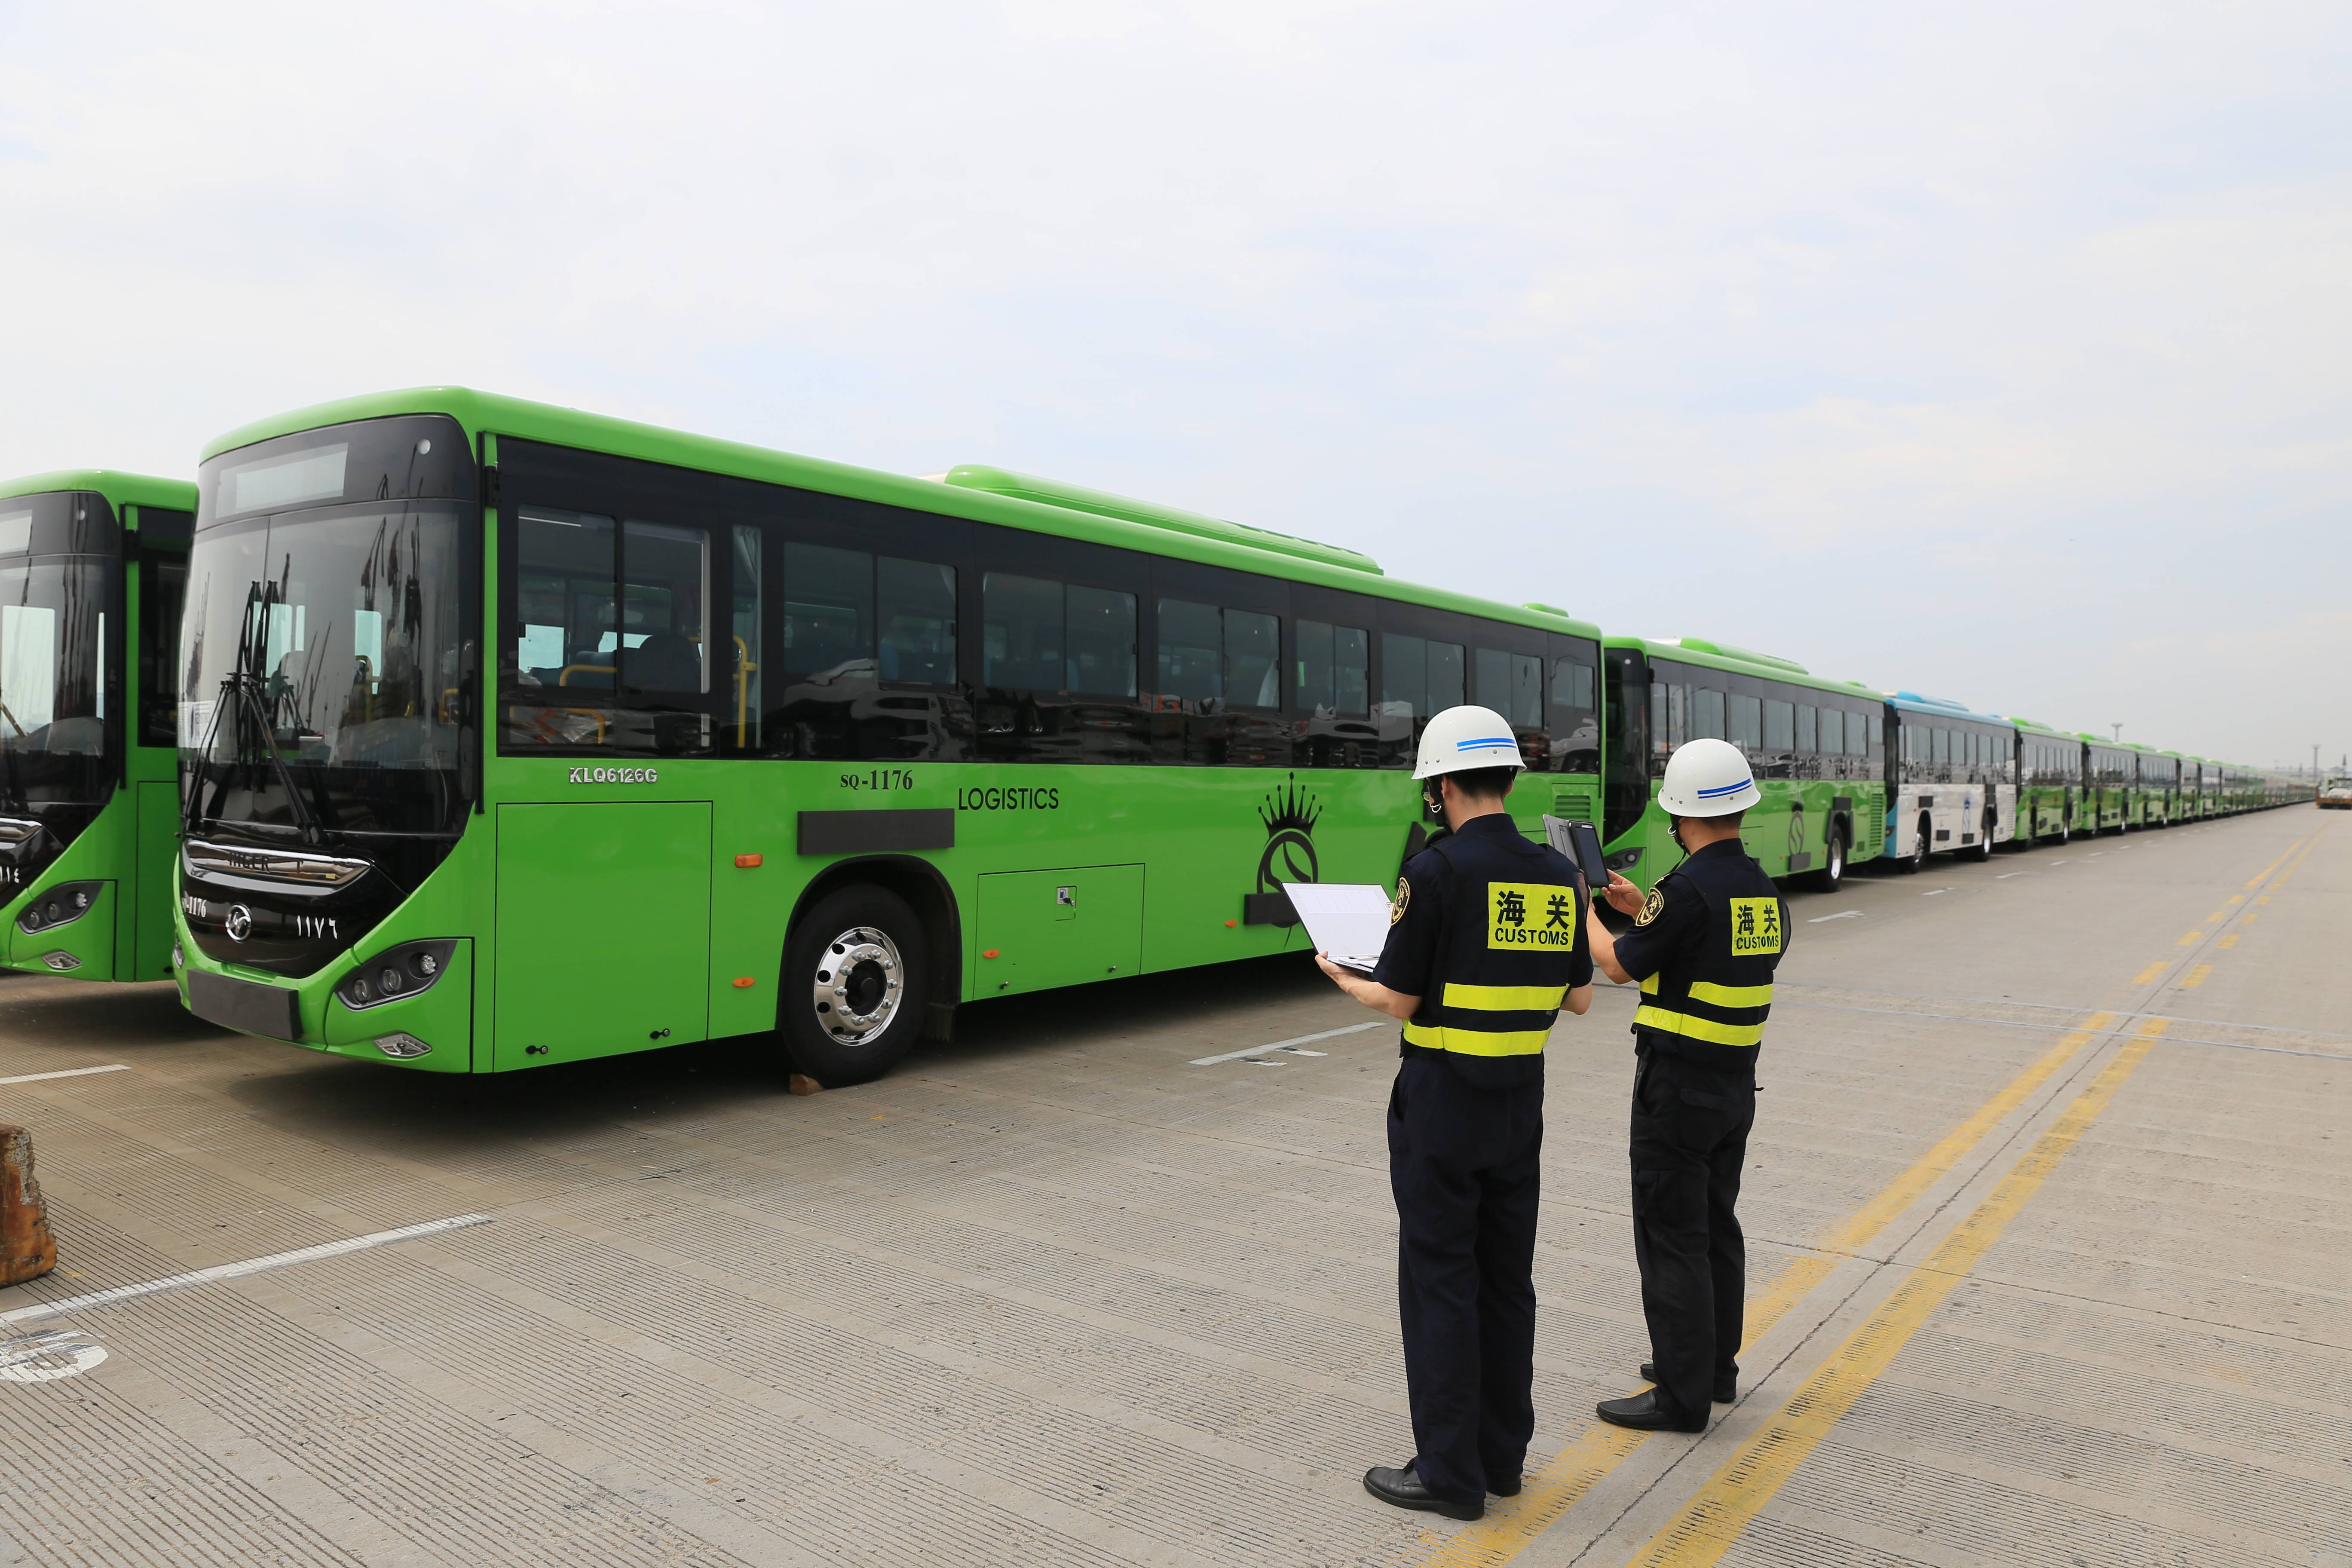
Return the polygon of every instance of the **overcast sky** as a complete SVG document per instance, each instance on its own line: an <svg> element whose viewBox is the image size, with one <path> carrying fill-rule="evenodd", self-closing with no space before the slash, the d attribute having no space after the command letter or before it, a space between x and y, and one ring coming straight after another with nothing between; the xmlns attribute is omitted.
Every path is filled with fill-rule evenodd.
<svg viewBox="0 0 2352 1568"><path fill-rule="evenodd" d="M1639 5L1058 0L965 5L40 5L0 4L0 475L88 464L186 474L205 439L255 416L352 393L452 381L908 473L997 462L1370 550L1395 574L1503 598L1556 601L1612 630L1711 637L1796 658L1819 672L2261 765L2352 746L2352 7L2336 4Z"/></svg>

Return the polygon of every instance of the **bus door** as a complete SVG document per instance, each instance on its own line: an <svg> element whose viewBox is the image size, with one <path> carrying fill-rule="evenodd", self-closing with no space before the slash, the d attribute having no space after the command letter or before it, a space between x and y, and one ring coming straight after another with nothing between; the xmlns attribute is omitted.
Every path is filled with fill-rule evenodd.
<svg viewBox="0 0 2352 1568"><path fill-rule="evenodd" d="M501 1070L698 1040L708 1036L712 807L708 802L614 801L588 804L502 805L497 807L496 978L492 1014L495 1068Z"/></svg>

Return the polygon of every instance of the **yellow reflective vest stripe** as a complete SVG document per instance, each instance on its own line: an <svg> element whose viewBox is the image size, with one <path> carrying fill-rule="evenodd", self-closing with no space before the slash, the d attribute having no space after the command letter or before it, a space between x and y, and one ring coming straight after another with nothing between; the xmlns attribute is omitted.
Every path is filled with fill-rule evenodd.
<svg viewBox="0 0 2352 1568"><path fill-rule="evenodd" d="M1733 1008L1768 1006L1772 1003L1773 987L1770 984L1748 986L1729 986L1705 981L1694 981L1689 987L1689 995L1694 1000Z"/></svg>
<svg viewBox="0 0 2352 1568"><path fill-rule="evenodd" d="M1557 1011L1564 1005L1567 986L1520 985L1515 986L1470 984L1448 982L1444 988L1442 1002L1444 1006L1480 1011Z"/></svg>
<svg viewBox="0 0 2352 1568"><path fill-rule="evenodd" d="M1726 1024L1674 1011L1664 1007L1645 1005L1637 1009L1633 1021L1636 1026L1727 1047L1755 1047L1761 1041L1763 1024Z"/></svg>
<svg viewBox="0 0 2352 1568"><path fill-rule="evenodd" d="M1548 1038L1549 1030L1486 1031L1444 1026L1424 1025L1407 1020L1402 1026L1406 1042L1425 1048L1451 1051L1466 1056L1496 1057L1540 1054Z"/></svg>

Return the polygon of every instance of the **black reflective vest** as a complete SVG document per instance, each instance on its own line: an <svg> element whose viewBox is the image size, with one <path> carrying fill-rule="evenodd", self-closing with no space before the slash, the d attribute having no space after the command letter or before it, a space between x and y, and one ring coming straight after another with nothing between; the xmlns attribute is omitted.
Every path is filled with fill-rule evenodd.
<svg viewBox="0 0 2352 1568"><path fill-rule="evenodd" d="M1427 853L1443 857L1447 869L1443 930L1430 990L1402 1032L1408 1045L1467 1058L1523 1058L1540 1056L1570 986L1574 955L1583 939L1580 881L1571 863L1548 846L1534 843L1514 830L1509 835L1458 833L1441 839Z"/></svg>
<svg viewBox="0 0 2352 1568"><path fill-rule="evenodd" d="M1774 972L1787 944L1787 908L1770 877L1745 853L1692 856L1661 881L1668 895L1696 895L1707 912L1703 938L1667 958L1657 973L1642 982L1643 1000L1634 1016L1634 1033L1664 1049L1722 1068L1751 1066L1769 1013Z"/></svg>

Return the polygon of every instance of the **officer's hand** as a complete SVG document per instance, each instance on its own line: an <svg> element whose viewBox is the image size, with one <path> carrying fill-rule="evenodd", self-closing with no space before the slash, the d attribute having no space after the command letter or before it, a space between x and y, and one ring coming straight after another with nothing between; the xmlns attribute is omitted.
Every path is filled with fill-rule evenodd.
<svg viewBox="0 0 2352 1568"><path fill-rule="evenodd" d="M1618 873L1611 871L1609 886L1603 891L1603 896L1612 907L1629 916L1638 916L1642 911L1645 897L1636 885Z"/></svg>
<svg viewBox="0 0 2352 1568"><path fill-rule="evenodd" d="M1318 966L1327 975L1344 987L1349 980L1361 977L1338 964L1324 952L1319 952L1315 955Z"/></svg>

